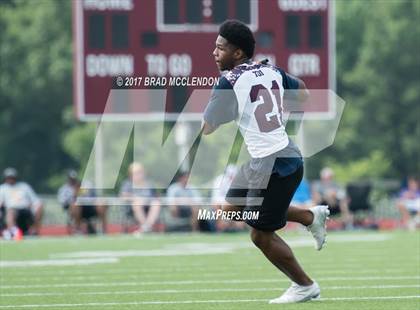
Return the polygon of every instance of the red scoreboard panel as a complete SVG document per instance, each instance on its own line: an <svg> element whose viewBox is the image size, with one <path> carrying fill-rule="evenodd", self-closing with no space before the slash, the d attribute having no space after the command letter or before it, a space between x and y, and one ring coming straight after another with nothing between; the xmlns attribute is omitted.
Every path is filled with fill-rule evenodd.
<svg viewBox="0 0 420 310"><path fill-rule="evenodd" d="M270 62L305 80L310 89L335 89L335 47L334 2L329 0L119 0L73 0L73 7L75 64L74 69L74 100L78 118L82 120L98 120L102 116L109 93L112 88L117 89L116 77L186 77L190 76L203 77L218 77L219 73L213 59L212 54L219 24L230 17L247 23L254 32L257 41L255 59L269 58ZM176 112L181 110L193 89L186 87L167 87L166 112ZM329 110L328 103L312 113L321 117ZM116 119L120 116L117 108L113 115ZM197 112L201 111L204 107L197 107ZM151 112L146 109L143 113Z"/></svg>

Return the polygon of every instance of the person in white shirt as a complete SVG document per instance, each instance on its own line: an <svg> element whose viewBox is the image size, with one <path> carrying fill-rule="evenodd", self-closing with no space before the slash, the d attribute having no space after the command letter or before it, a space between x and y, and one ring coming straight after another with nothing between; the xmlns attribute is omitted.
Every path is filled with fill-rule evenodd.
<svg viewBox="0 0 420 310"><path fill-rule="evenodd" d="M4 178L4 182L0 187L0 206L4 207L6 212L6 229L3 233L3 236L7 239L13 238L22 231L37 235L40 230L43 211L43 206L41 201L29 184L17 180L18 176L17 170L13 168L6 168L3 174Z"/></svg>

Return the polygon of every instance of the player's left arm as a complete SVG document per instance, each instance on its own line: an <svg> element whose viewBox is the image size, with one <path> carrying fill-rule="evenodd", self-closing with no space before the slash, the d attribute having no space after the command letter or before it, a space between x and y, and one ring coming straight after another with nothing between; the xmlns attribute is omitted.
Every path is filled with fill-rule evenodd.
<svg viewBox="0 0 420 310"><path fill-rule="evenodd" d="M289 92L293 94L293 99L299 101L299 102L303 102L307 100L309 96L309 92L304 81L286 72L278 67L276 67L282 76L283 80L283 85L284 89L295 90L291 92ZM266 65L269 63L269 59L265 58L257 62L260 64Z"/></svg>
<svg viewBox="0 0 420 310"><path fill-rule="evenodd" d="M286 74L288 79L293 79L296 81L297 85L296 92L297 90L297 99L299 102L303 102L307 100L309 97L309 92L304 81L287 73Z"/></svg>

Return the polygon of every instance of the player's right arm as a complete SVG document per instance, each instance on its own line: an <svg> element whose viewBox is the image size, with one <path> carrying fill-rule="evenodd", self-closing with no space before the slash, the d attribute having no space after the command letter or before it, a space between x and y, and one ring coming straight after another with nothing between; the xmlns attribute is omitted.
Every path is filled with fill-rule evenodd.
<svg viewBox="0 0 420 310"><path fill-rule="evenodd" d="M238 112L238 106L236 97L232 86L228 80L224 77L221 77L218 83L213 90L208 104L205 110L203 118L202 132L205 136L213 132L221 125L229 122L236 119Z"/></svg>

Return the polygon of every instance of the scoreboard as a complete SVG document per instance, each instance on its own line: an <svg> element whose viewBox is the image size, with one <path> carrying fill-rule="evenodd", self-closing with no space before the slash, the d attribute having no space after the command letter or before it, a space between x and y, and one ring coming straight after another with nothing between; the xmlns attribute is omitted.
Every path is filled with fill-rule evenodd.
<svg viewBox="0 0 420 310"><path fill-rule="evenodd" d="M80 120L98 120L102 117L110 90L119 88L115 79L122 77L215 77L220 76L212 55L219 26L225 19L238 19L246 23L254 33L256 40L255 60L268 58L270 62L303 79L310 89L335 89L335 45L334 2L329 0L119 0L73 0L74 66L74 100L77 116ZM166 108L167 113L180 111L194 88L190 86L167 87ZM329 107L327 103L310 112L321 117L328 114ZM128 112L116 109L111 116L116 119ZM153 111L147 107L141 111L145 115ZM201 112L205 106L197 106L196 112Z"/></svg>

